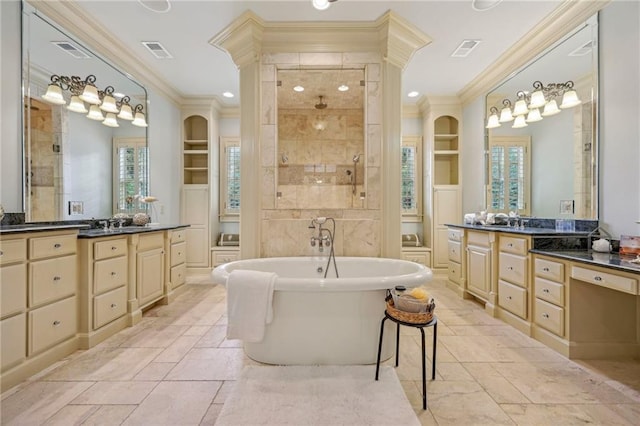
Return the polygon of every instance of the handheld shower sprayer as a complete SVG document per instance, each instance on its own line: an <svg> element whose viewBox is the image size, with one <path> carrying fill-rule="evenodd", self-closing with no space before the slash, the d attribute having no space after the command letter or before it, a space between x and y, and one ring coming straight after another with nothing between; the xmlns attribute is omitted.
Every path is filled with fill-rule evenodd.
<svg viewBox="0 0 640 426"><path fill-rule="evenodd" d="M357 154L353 156L352 160L354 163L358 163L360 159L361 154Z"/></svg>

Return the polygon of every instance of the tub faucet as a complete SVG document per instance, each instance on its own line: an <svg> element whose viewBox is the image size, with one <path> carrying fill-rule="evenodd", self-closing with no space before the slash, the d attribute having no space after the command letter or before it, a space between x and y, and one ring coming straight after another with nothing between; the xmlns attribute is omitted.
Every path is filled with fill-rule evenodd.
<svg viewBox="0 0 640 426"><path fill-rule="evenodd" d="M314 247L318 244L318 251L323 254L324 250L324 246L330 247L330 250L327 265L324 274L324 278L326 278L329 266L333 258L334 267L336 274L336 279L339 275L335 259L334 247L335 221L333 218L322 217L312 218L309 228L315 230L317 224L318 228L318 236L312 235L310 241L311 246ZM332 229L322 226L328 221L332 222Z"/></svg>

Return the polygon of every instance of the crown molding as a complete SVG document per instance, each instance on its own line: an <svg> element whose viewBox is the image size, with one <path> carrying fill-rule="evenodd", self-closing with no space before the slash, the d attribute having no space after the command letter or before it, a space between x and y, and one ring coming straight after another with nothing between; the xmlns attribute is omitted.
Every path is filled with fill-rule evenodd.
<svg viewBox="0 0 640 426"><path fill-rule="evenodd" d="M422 114L419 107L415 104L405 104L403 105L402 106L402 118L419 118L423 115Z"/></svg>
<svg viewBox="0 0 640 426"><path fill-rule="evenodd" d="M404 69L416 51L421 48L431 43L432 39L412 24L395 13L389 10L376 21L381 42L380 50L385 60L401 69Z"/></svg>
<svg viewBox="0 0 640 426"><path fill-rule="evenodd" d="M229 119L239 119L240 117L240 107L223 107L220 111L219 116L220 118Z"/></svg>
<svg viewBox="0 0 640 426"><path fill-rule="evenodd" d="M387 61L402 68L407 64L416 50L431 42L431 39L417 28L389 10L375 21L367 22L338 21L332 22L280 22L276 21L266 22L251 11L246 11L211 39L209 43L229 53L237 66L241 67L260 58L261 53L305 52L314 53L343 52L380 52Z"/></svg>
<svg viewBox="0 0 640 426"><path fill-rule="evenodd" d="M256 62L260 60L261 55L265 22L253 12L248 10L243 13L229 25L209 40L210 44L230 54L234 63L240 68L253 62Z"/></svg>
<svg viewBox="0 0 640 426"><path fill-rule="evenodd" d="M91 15L87 14L76 2L56 0L25 0L37 10L77 37L93 51L107 60L120 69L125 74L129 75L135 80L153 87L159 91L176 104L180 104L182 100L182 95L150 68L138 59L137 55L103 26L96 22Z"/></svg>
<svg viewBox="0 0 640 426"><path fill-rule="evenodd" d="M564 2L548 15L539 23L499 57L495 62L488 67L462 89L458 94L462 104L466 105L488 92L495 87L511 74L517 71L562 37L592 16L607 5L612 0L573 0Z"/></svg>

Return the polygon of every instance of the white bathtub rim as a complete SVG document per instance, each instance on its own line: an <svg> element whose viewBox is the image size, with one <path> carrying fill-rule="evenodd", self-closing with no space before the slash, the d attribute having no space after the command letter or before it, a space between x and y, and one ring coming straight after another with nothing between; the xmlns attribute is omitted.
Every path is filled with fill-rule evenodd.
<svg viewBox="0 0 640 426"><path fill-rule="evenodd" d="M333 291L338 292L372 290L389 289L399 285L407 287L416 287L430 282L433 275L431 269L421 264L400 259L371 257L337 257L338 272L340 272L340 261L359 262L365 261L401 263L414 267L416 271L408 274L367 277L337 278L323 278L319 277L307 278L289 278L278 276L275 283L275 290L286 291L302 291L306 292L319 291ZM315 257L304 257L282 257L247 259L226 263L215 268L211 273L214 283L225 285L230 272L235 269L244 269L239 267L244 262L264 263L285 261L308 262L323 260ZM331 274L333 271L333 265L329 265Z"/></svg>

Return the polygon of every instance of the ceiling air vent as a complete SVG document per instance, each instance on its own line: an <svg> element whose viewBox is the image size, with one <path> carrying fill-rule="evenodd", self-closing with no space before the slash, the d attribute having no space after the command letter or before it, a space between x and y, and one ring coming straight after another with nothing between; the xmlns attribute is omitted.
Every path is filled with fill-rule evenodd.
<svg viewBox="0 0 640 426"><path fill-rule="evenodd" d="M141 43L158 59L169 59L174 57L158 42L153 42L147 41Z"/></svg>
<svg viewBox="0 0 640 426"><path fill-rule="evenodd" d="M481 41L479 40L463 40L462 42L451 55L453 57L466 57L470 54L472 50L474 50Z"/></svg>
<svg viewBox="0 0 640 426"><path fill-rule="evenodd" d="M70 42L66 41L52 41L52 43L64 51L72 56L77 59L82 59L91 58L88 54Z"/></svg>
<svg viewBox="0 0 640 426"><path fill-rule="evenodd" d="M587 42L579 47L568 54L568 56L583 56L591 53L593 49L594 43L593 41L587 41Z"/></svg>

